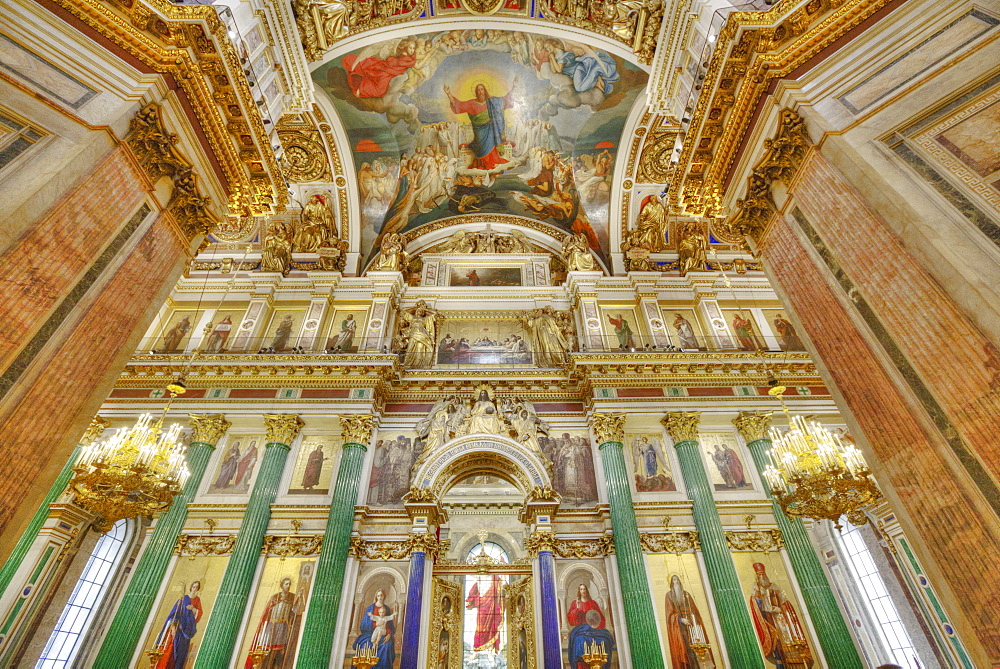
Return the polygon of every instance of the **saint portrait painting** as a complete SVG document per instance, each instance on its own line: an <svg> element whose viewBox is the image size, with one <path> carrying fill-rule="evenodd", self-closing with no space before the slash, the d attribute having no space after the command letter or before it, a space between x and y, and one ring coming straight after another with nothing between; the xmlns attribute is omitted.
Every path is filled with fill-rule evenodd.
<svg viewBox="0 0 1000 669"><path fill-rule="evenodd" d="M786 595L785 591L771 580L764 563L753 563L754 582L749 598L749 604L755 629L765 658L778 669L784 669L794 667L813 667L814 661L807 636L794 604Z"/></svg>
<svg viewBox="0 0 1000 669"><path fill-rule="evenodd" d="M187 592L174 603L156 639L154 646L161 654L153 665L154 669L183 669L187 666L193 638L198 630L198 624L203 614L203 608L199 594L201 590L201 581L194 581L190 585Z"/></svg>
<svg viewBox="0 0 1000 669"><path fill-rule="evenodd" d="M378 589L374 595L374 600L366 608L361 617L359 628L359 633L355 638L352 647L356 653L362 650L373 651L379 658L377 663L372 665L372 669L393 669L396 656L396 624L397 612L386 603L386 594L384 589Z"/></svg>
<svg viewBox="0 0 1000 669"><path fill-rule="evenodd" d="M591 669L583 660L585 648L595 644L600 644L608 655L608 660L601 669L609 669L611 665L612 651L615 647L614 637L608 629L605 614L598 603L591 597L589 584L579 581L576 590L576 594L568 606L567 621L571 627L568 642L568 657L570 669Z"/></svg>
<svg viewBox="0 0 1000 669"><path fill-rule="evenodd" d="M262 580L267 580L272 584L266 589L262 587L260 595L267 596L261 611L259 595L254 610L260 612L256 619L251 619L253 634L249 647L245 649L245 656L240 664L245 669L291 669L295 662L301 625L316 562L309 560L297 562L271 558L265 568ZM277 588L273 583L277 579Z"/></svg>
<svg viewBox="0 0 1000 669"><path fill-rule="evenodd" d="M660 438L654 434L627 435L632 449L635 485L637 492L659 492L676 491L676 486L662 448Z"/></svg>

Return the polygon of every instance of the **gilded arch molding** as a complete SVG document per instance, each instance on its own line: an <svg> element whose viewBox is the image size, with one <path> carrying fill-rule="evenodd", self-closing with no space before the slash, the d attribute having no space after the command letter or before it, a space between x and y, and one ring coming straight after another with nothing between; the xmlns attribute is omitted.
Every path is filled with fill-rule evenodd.
<svg viewBox="0 0 1000 669"><path fill-rule="evenodd" d="M552 483L545 463L534 453L519 443L498 435L474 434L454 439L441 447L424 461L414 474L412 491L424 491L423 495L431 494L437 499L462 477L474 473L491 473L508 480L518 488L527 500L538 495L537 490L551 491Z"/></svg>

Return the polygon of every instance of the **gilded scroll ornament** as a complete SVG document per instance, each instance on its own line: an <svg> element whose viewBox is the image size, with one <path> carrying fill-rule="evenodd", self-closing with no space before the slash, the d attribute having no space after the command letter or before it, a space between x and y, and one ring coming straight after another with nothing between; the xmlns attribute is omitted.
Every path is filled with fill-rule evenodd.
<svg viewBox="0 0 1000 669"><path fill-rule="evenodd" d="M268 443L274 443L290 445L298 434L304 423L298 415L265 415L264 420Z"/></svg>
<svg viewBox="0 0 1000 669"><path fill-rule="evenodd" d="M552 550L557 557L578 559L604 557L615 553L615 548L612 536L607 534L593 539L558 539L553 544Z"/></svg>
<svg viewBox="0 0 1000 669"><path fill-rule="evenodd" d="M311 61L320 60L325 52L339 40L353 33L407 20L420 15L426 7L426 0L372 0L365 2L358 0L293 0L293 6L299 31L307 58Z"/></svg>
<svg viewBox="0 0 1000 669"><path fill-rule="evenodd" d="M412 545L409 540L371 540L358 536L353 536L350 541L349 554L357 559L372 560L404 560L409 558Z"/></svg>
<svg viewBox="0 0 1000 669"><path fill-rule="evenodd" d="M726 540L731 550L739 551L762 552L766 553L784 548L784 544L780 529L766 529L764 530L729 530L725 531Z"/></svg>
<svg viewBox="0 0 1000 669"><path fill-rule="evenodd" d="M404 497L404 503L420 504L437 503L437 497L432 490L423 488L411 487L409 491Z"/></svg>
<svg viewBox="0 0 1000 669"><path fill-rule="evenodd" d="M697 531L667 531L666 533L640 532L640 542L644 551L650 553L668 553L677 554L701 549Z"/></svg>
<svg viewBox="0 0 1000 669"><path fill-rule="evenodd" d="M180 556L194 557L199 556L222 556L231 553L235 544L236 535L197 535L181 534L178 538L175 548L175 553Z"/></svg>
<svg viewBox="0 0 1000 669"><path fill-rule="evenodd" d="M666 184L670 182L674 169L671 163L677 136L680 130L678 126L669 126L659 125L648 133L643 144L638 164L637 181L641 183L658 184Z"/></svg>
<svg viewBox="0 0 1000 669"><path fill-rule="evenodd" d="M192 442L196 442L208 444L215 446L231 425L222 414L188 414L193 429Z"/></svg>
<svg viewBox="0 0 1000 669"><path fill-rule="evenodd" d="M340 415L340 421L343 443L354 443L367 446L370 441L375 422L373 414L364 414L362 415Z"/></svg>
<svg viewBox="0 0 1000 669"><path fill-rule="evenodd" d="M700 412L670 412L661 421L667 430L675 444L687 441L698 441L698 427L700 419Z"/></svg>
<svg viewBox="0 0 1000 669"><path fill-rule="evenodd" d="M559 493L549 487L545 487L537 485L530 490L525 497L526 502L554 503L558 504L561 499Z"/></svg>
<svg viewBox="0 0 1000 669"><path fill-rule="evenodd" d="M769 431L771 424L772 416L772 412L768 411L754 411L756 412L743 411L732 421L739 432L748 443L757 440L769 438Z"/></svg>
<svg viewBox="0 0 1000 669"><path fill-rule="evenodd" d="M327 154L318 129L305 122L299 123L286 122L284 118L278 125L278 136L284 150L283 169L284 174L290 182L332 182L332 174Z"/></svg>
<svg viewBox="0 0 1000 669"><path fill-rule="evenodd" d="M622 443L624 439L624 428L626 417L624 414L595 413L591 416L590 423L592 428L597 435L599 444L614 442Z"/></svg>
<svg viewBox="0 0 1000 669"><path fill-rule="evenodd" d="M272 555L282 557L302 557L318 555L321 551L323 540L323 536L280 536L266 535L261 551L262 556Z"/></svg>
<svg viewBox="0 0 1000 669"><path fill-rule="evenodd" d="M110 425L108 420L100 416L95 416L88 427L81 439L81 443L91 443L99 439L103 433Z"/></svg>

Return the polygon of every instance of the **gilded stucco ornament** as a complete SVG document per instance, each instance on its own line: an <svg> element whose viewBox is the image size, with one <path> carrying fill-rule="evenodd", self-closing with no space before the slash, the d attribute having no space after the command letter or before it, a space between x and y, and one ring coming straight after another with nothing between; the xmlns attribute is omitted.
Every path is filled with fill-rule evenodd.
<svg viewBox="0 0 1000 669"><path fill-rule="evenodd" d="M762 439L768 439L772 418L772 412L768 411L757 411L753 412L743 411L732 421L739 432L748 443Z"/></svg>
<svg viewBox="0 0 1000 669"><path fill-rule="evenodd" d="M524 547L532 557L537 557L538 553L542 551L553 551L556 540L554 534L550 531L536 531L528 535L524 540Z"/></svg>
<svg viewBox="0 0 1000 669"><path fill-rule="evenodd" d="M375 424L375 419L373 415L369 414L362 415L344 415L340 416L340 421L343 443L353 443L367 446L370 441Z"/></svg>
<svg viewBox="0 0 1000 669"><path fill-rule="evenodd" d="M270 414L264 416L264 420L268 443L274 443L290 445L298 434L304 423L298 415L276 415Z"/></svg>
<svg viewBox="0 0 1000 669"><path fill-rule="evenodd" d="M381 540L369 539L356 535L351 537L349 548L349 555L358 559L371 560L404 560L410 558L412 544L409 539L403 540Z"/></svg>
<svg viewBox="0 0 1000 669"><path fill-rule="evenodd" d="M684 531L678 530L668 532L640 532L640 542L644 551L648 553L668 553L677 554L701 549L697 531Z"/></svg>
<svg viewBox="0 0 1000 669"><path fill-rule="evenodd" d="M175 546L175 553L179 556L187 556L191 558L198 556L221 556L231 554L237 537L229 534L221 535L197 535L183 534L178 536L177 542Z"/></svg>
<svg viewBox="0 0 1000 669"><path fill-rule="evenodd" d="M624 428L626 416L623 414L594 413L590 419L591 426L597 437L599 445L611 442L623 443L624 439Z"/></svg>
<svg viewBox="0 0 1000 669"><path fill-rule="evenodd" d="M674 170L671 160L673 156L676 139L681 128L662 117L658 117L654 124L653 129L648 132L643 143L638 163L637 181L641 183L656 184L664 184L669 183Z"/></svg>
<svg viewBox="0 0 1000 669"><path fill-rule="evenodd" d="M730 530L724 531L727 543L731 550L738 551L761 552L766 553L784 548L784 542L780 530L776 529L754 530Z"/></svg>
<svg viewBox="0 0 1000 669"><path fill-rule="evenodd" d="M221 414L188 414L193 431L191 441L208 444L214 447L232 424Z"/></svg>
<svg viewBox="0 0 1000 669"><path fill-rule="evenodd" d="M88 427L80 441L85 444L91 443L99 439L107 428L110 427L110 422L106 419L100 416L95 416Z"/></svg>
<svg viewBox="0 0 1000 669"><path fill-rule="evenodd" d="M266 556L271 555L282 557L302 557L318 555L321 550L323 542L323 536L299 536L295 535L283 536L266 535L264 543L261 550L261 554Z"/></svg>
<svg viewBox="0 0 1000 669"><path fill-rule="evenodd" d="M698 441L698 427L700 419L700 412L670 412L661 421L667 430L675 444L687 441Z"/></svg>

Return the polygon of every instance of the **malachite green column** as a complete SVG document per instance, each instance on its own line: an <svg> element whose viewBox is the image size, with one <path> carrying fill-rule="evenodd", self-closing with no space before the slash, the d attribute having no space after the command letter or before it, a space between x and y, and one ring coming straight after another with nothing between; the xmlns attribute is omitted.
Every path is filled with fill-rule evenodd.
<svg viewBox="0 0 1000 669"><path fill-rule="evenodd" d="M54 503L65 490L73 474L73 470L83 445L97 440L109 425L107 419L97 416L93 420L79 443L75 448L26 528L6 561L0 569L0 593L4 592L7 588L38 535L48 516L50 504Z"/></svg>
<svg viewBox="0 0 1000 669"><path fill-rule="evenodd" d="M828 666L849 669L860 668L864 666L857 653L853 637L844 620L821 563L810 541L802 520L789 518L772 498L774 516L783 538L786 550ZM733 422L746 441L757 469L763 479L763 472L769 463L768 451L772 444L768 434L771 418L770 412L741 412Z"/></svg>
<svg viewBox="0 0 1000 669"><path fill-rule="evenodd" d="M598 438L607 487L618 575L621 588L632 666L645 669L660 669L664 667L663 658L655 618L649 613L654 610L634 509L622 445L625 416L596 413L591 418L591 425Z"/></svg>
<svg viewBox="0 0 1000 669"><path fill-rule="evenodd" d="M699 450L698 441L698 425L700 412L676 412L668 414L662 421L674 442L688 495L693 504L693 515L700 541L707 574L720 621L721 628L731 666L741 669L763 669L764 662L732 557Z"/></svg>
<svg viewBox="0 0 1000 669"><path fill-rule="evenodd" d="M160 515L140 558L96 658L94 666L111 669L125 668L129 666L136 647L141 641L142 632L163 582L177 539L186 521L189 503L194 499L213 451L230 424L221 414L189 414L193 433L186 457L191 474L182 491L174 500L170 508Z"/></svg>
<svg viewBox="0 0 1000 669"><path fill-rule="evenodd" d="M296 669L325 669L330 666L338 613L343 593L344 579L363 463L374 424L372 415L341 416L341 425L344 444L320 555L318 559L313 589L304 624L296 665Z"/></svg>
<svg viewBox="0 0 1000 669"><path fill-rule="evenodd" d="M271 514L271 506L276 496L291 444L303 424L297 415L265 415L267 442L264 454L233 549L226 567L195 664L195 669L216 669L229 666L236 643Z"/></svg>

